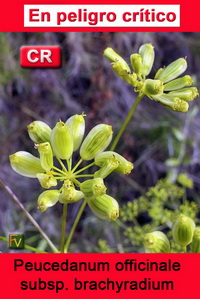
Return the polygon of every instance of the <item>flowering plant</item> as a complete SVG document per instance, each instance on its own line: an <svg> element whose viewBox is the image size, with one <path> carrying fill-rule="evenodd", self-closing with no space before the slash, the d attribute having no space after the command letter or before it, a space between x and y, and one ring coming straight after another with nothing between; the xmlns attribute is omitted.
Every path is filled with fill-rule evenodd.
<svg viewBox="0 0 200 299"><path fill-rule="evenodd" d="M196 87L190 87L193 82L192 77L188 75L178 78L181 75L187 70L187 62L186 58L179 58L171 63L166 68L160 68L156 73L153 79L146 78L151 72L155 57L154 47L150 44L144 44L139 49L138 53L132 54L130 57L130 61L132 66L133 72L131 70L129 66L124 59L115 52L112 48L108 48L104 51L104 55L110 60L112 61L111 65L116 74L134 87L136 92L139 92L139 98L141 99L144 95L148 96L152 100L157 101L175 111L180 112L187 112L189 107L188 102L193 101L199 94Z"/></svg>
<svg viewBox="0 0 200 299"><path fill-rule="evenodd" d="M14 154L10 155L10 162L12 169L20 175L32 178L37 178L41 186L46 190L40 194L37 201L39 210L43 212L57 203L63 204L61 246L60 251L58 250L23 206L7 187L5 188L22 209L47 242L54 252L67 252L74 232L86 204L90 207L91 211L99 218L103 220L114 220L118 218L119 214L119 206L117 200L106 194L106 187L103 180L112 172L116 172L129 175L133 168L133 164L122 156L114 151L122 135L140 102L145 95L152 100L161 104L177 112L187 112L189 107L188 102L193 101L198 95L198 91L196 87L191 87L193 81L191 76L187 75L180 77L187 68L187 62L185 58L179 58L166 67L158 70L153 79L147 77L151 72L155 56L154 47L150 44L144 44L139 48L139 52L131 55L130 60L132 70L124 59L111 48L107 48L103 53L107 58L112 61L111 65L116 74L133 86L138 95L113 142L109 150L105 151L111 142L113 133L111 126L106 124L97 124L84 139L85 127L84 114L71 116L66 122L58 121L52 130L46 123L39 121L35 121L28 125L28 132L35 145L35 149L38 151L39 157L34 156L26 151L19 151ZM169 252L169 243L166 237L161 233L157 231L151 234L145 236L145 242L147 250L154 252ZM67 205L81 200L84 199L67 239L65 240ZM79 149L80 159L74 166L73 153ZM87 174L82 172L96 165L98 168L95 172ZM79 169L81 162L94 160L91 163ZM37 248L30 248L38 253ZM188 238L191 242L191 233ZM190 230L193 234L194 227ZM157 245L155 250L153 243ZM175 235L179 234L176 229ZM60 167L56 164L59 163Z"/></svg>

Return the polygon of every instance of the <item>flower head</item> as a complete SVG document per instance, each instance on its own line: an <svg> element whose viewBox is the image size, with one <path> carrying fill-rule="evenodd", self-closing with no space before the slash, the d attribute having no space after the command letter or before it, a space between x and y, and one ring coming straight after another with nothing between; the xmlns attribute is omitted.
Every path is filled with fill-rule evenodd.
<svg viewBox="0 0 200 299"><path fill-rule="evenodd" d="M174 111L179 112L187 112L189 108L188 102L193 101L199 94L196 87L189 87L192 85L193 81L191 76L187 75L180 77L187 69L187 62L186 58L179 58L172 62L166 67L160 68L153 79L147 77L150 73L152 69L155 57L154 47L150 44L144 44L139 49L138 53L135 53L130 56L130 60L133 71L131 71L128 65L121 56L120 56L111 48L107 48L104 52L104 56L113 62L111 64L118 76L119 76L127 82L135 87L135 91L147 96L152 100L160 103Z"/></svg>
<svg viewBox="0 0 200 299"><path fill-rule="evenodd" d="M133 168L133 164L115 152L105 151L112 139L113 130L111 126L106 124L100 124L95 126L84 139L85 125L84 114L71 116L66 122L59 121L52 129L42 121L36 121L28 125L28 132L30 137L35 143L34 148L38 151L39 157L34 156L28 152L20 151L10 156L10 161L12 169L20 175L33 178L37 178L40 184L45 189L58 188L44 191L38 196L38 209L43 212L57 203L65 204L74 203L85 198L90 208L97 217L104 220L115 220L119 215L119 207L117 201L106 193L106 187L103 179L107 177L111 172L115 171L125 174L129 174ZM79 149L80 153L80 160L74 165L72 165L72 155L74 151ZM85 160L94 160L94 162L78 170L79 165ZM84 170L93 166L98 168L91 174L82 174ZM56 158L61 167L61 169L54 165Z"/></svg>

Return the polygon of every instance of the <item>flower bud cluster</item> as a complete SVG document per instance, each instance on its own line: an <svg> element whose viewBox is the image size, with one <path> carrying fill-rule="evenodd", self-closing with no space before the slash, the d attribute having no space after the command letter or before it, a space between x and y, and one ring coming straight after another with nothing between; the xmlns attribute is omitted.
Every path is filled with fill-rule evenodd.
<svg viewBox="0 0 200 299"><path fill-rule="evenodd" d="M184 252L186 252L186 249L189 244L190 246L192 254L193 253L200 253L200 227L196 227L196 226L193 220L189 217L182 214L179 214L175 220L172 227L172 233L173 241L181 247L183 248ZM144 235L143 242L144 248L146 253L170 253L170 243L166 235L162 232L158 231L153 231L155 232L148 233Z"/></svg>
<svg viewBox="0 0 200 299"><path fill-rule="evenodd" d="M115 220L119 215L119 206L117 200L105 193L107 189L104 183L104 179L112 172L116 172L124 174L129 174L133 168L133 164L117 153L112 151L105 151L112 139L113 132L111 126L106 124L101 124L94 126L84 139L85 127L85 114L71 116L66 122L58 121L52 130L46 123L39 121L35 121L28 125L28 134L34 143L34 147L38 152L38 157L24 151L20 151L10 156L10 163L13 170L24 177L37 178L40 184L45 189L49 189L54 186L54 189L43 191L38 198L38 209L42 212L53 206L58 202L64 204L73 203L85 198L92 212L101 219L106 220ZM79 149L80 159L76 165L72 165L72 156L74 151ZM93 166L99 167L94 173L86 174L83 172ZM89 161L94 160L90 164L78 170L79 165L85 161ZM120 63L126 66L122 59ZM59 162L61 168L56 167Z"/></svg>
<svg viewBox="0 0 200 299"><path fill-rule="evenodd" d="M130 84L135 87L135 91L140 93L140 95L147 95L150 99L158 102L174 111L181 112L187 112L189 108L188 102L193 101L199 94L196 87L189 87L192 85L193 81L191 76L187 75L180 77L187 69L187 63L186 58L180 58L174 61L167 66L158 70L154 78L155 79L146 78L150 73L152 69L155 57L154 47L150 44L143 44L139 49L138 53L135 53L130 56L130 63L132 67L132 71L126 61L111 48L106 48L103 55L112 61L111 65L116 74Z"/></svg>

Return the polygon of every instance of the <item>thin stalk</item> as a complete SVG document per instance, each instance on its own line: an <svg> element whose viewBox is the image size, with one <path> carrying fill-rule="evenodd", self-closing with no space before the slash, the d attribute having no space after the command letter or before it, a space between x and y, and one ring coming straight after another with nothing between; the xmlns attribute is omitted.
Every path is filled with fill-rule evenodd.
<svg viewBox="0 0 200 299"><path fill-rule="evenodd" d="M61 179L59 180L66 179L67 179L67 176L62 176L64 177L53 177L56 179Z"/></svg>
<svg viewBox="0 0 200 299"><path fill-rule="evenodd" d="M60 158L56 157L62 167L65 172L67 172L67 170L64 164Z"/></svg>
<svg viewBox="0 0 200 299"><path fill-rule="evenodd" d="M120 227L124 228L122 229L127 229L128 227L128 226L118 219L115 221Z"/></svg>
<svg viewBox="0 0 200 299"><path fill-rule="evenodd" d="M76 185L77 186L79 187L80 186L80 182L74 178L72 180Z"/></svg>
<svg viewBox="0 0 200 299"><path fill-rule="evenodd" d="M65 174L63 173L59 173L54 171L53 174L54 175L60 176ZM66 174L65 175L66 177Z"/></svg>
<svg viewBox="0 0 200 299"><path fill-rule="evenodd" d="M70 243L78 223L82 214L87 203L87 202L85 199L82 203L81 207L80 208L73 224L71 230L69 234L66 242L64 248L64 252L67 253L69 248Z"/></svg>
<svg viewBox="0 0 200 299"><path fill-rule="evenodd" d="M91 175L87 174L85 175L77 175L76 178L89 177L94 177L94 174L89 174Z"/></svg>
<svg viewBox="0 0 200 299"><path fill-rule="evenodd" d="M191 118L189 118L189 114L187 114L186 117L185 123L183 131L184 133L184 137L181 143L178 159L179 163L181 164L185 155L186 150L187 140L188 132L191 120Z"/></svg>
<svg viewBox="0 0 200 299"><path fill-rule="evenodd" d="M75 175L81 172L82 172L87 169L95 165L95 162L92 162L92 163L88 165L74 173Z"/></svg>
<svg viewBox="0 0 200 299"><path fill-rule="evenodd" d="M36 248L25 244L24 247L26 249L30 250L34 252L41 253L48 253L48 252L40 250ZM0 241L7 242L9 243L9 239L2 236L0 236Z"/></svg>
<svg viewBox="0 0 200 299"><path fill-rule="evenodd" d="M61 240L61 247L60 252L63 253L64 253L65 236L66 234L66 222L67 208L67 204L63 204L63 208L62 221L62 225Z"/></svg>
<svg viewBox="0 0 200 299"><path fill-rule="evenodd" d="M72 170L73 174L74 172L82 162L84 160L80 159L77 163Z"/></svg>
<svg viewBox="0 0 200 299"><path fill-rule="evenodd" d="M112 152L115 149L121 137L125 130L133 115L137 107L144 95L142 94L138 94L138 95L132 106L125 119L117 135L114 140L110 149Z"/></svg>
<svg viewBox="0 0 200 299"><path fill-rule="evenodd" d="M69 160L69 168L71 172L72 166L72 157L70 157Z"/></svg>
<svg viewBox="0 0 200 299"><path fill-rule="evenodd" d="M4 183L0 178L0 182L3 187L6 191L11 197L14 201L20 208L33 225L39 232L46 241L54 253L59 252L55 246L46 234L39 225L30 214L26 209L22 203L21 203L17 197L8 186L4 184Z"/></svg>
<svg viewBox="0 0 200 299"><path fill-rule="evenodd" d="M61 173L61 174L65 174L67 173L54 166L52 168Z"/></svg>
<svg viewBox="0 0 200 299"><path fill-rule="evenodd" d="M71 167L70 158L66 160L67 164L68 171L71 171Z"/></svg>
<svg viewBox="0 0 200 299"><path fill-rule="evenodd" d="M120 233L120 228L117 224L117 222L114 222L113 225L114 225L115 233L116 239L115 237L117 244L116 243L118 251L120 253L124 253L123 245L122 245Z"/></svg>
<svg viewBox="0 0 200 299"><path fill-rule="evenodd" d="M183 204L185 204L187 200L187 191L185 186L184 190L183 199L182 197Z"/></svg>

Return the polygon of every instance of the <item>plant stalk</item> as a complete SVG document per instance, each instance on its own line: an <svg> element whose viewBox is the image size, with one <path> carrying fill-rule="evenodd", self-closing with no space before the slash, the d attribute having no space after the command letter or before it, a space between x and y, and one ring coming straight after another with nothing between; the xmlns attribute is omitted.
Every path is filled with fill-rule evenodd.
<svg viewBox="0 0 200 299"><path fill-rule="evenodd" d="M46 234L39 225L34 219L31 215L26 209L22 203L21 203L17 197L7 185L0 179L0 183L6 191L11 197L14 201L20 208L33 225L39 232L46 241L51 249L55 253L59 252L55 246Z"/></svg>
<svg viewBox="0 0 200 299"><path fill-rule="evenodd" d="M71 241L72 238L78 223L82 214L87 203L87 202L85 199L82 203L82 204L78 212L74 222L72 226L71 230L66 241L64 248L64 252L67 253L68 253L68 251Z"/></svg>
<svg viewBox="0 0 200 299"><path fill-rule="evenodd" d="M72 170L73 174L75 171L82 162L84 160L80 159L77 163Z"/></svg>
<svg viewBox="0 0 200 299"><path fill-rule="evenodd" d="M117 135L114 140L110 149L112 152L115 149L119 141L127 126L136 110L136 109L144 95L145 94L138 94L138 95L132 106L127 115Z"/></svg>
<svg viewBox="0 0 200 299"><path fill-rule="evenodd" d="M67 211L67 204L63 204L63 208L62 221L62 225L61 240L61 247L60 252L63 253L64 253L65 236L66 234L66 223L67 217L66 219Z"/></svg>
<svg viewBox="0 0 200 299"><path fill-rule="evenodd" d="M92 163L86 166L79 170L74 173L75 175L81 172L82 172L87 169L93 166L94 164L95 166L95 162L92 162Z"/></svg>

